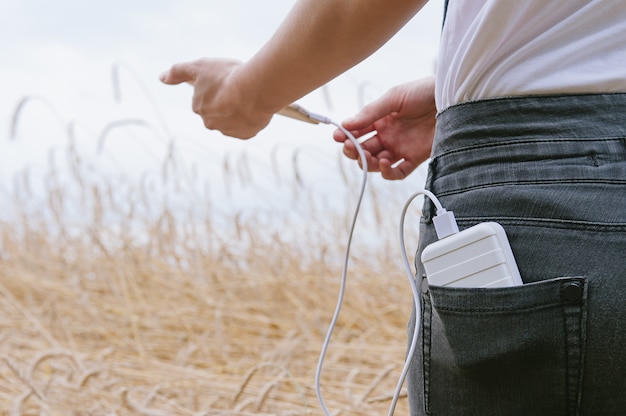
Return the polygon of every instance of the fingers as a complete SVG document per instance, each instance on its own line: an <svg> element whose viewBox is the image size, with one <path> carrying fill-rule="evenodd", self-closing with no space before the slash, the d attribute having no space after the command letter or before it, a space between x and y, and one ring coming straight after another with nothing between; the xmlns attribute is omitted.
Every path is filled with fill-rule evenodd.
<svg viewBox="0 0 626 416"><path fill-rule="evenodd" d="M356 115L351 118L347 119L342 122L342 126L353 133L354 136L358 138L375 130L375 123L396 112L401 108L401 101L398 88L392 88L378 99L362 108ZM345 142L347 137L341 130L337 130L333 136L336 142Z"/></svg>
<svg viewBox="0 0 626 416"><path fill-rule="evenodd" d="M396 164L392 164L389 160L385 159L381 159L379 162L379 169L383 178L389 180L400 180L404 179L411 173L415 170L416 166L408 161L403 161Z"/></svg>
<svg viewBox="0 0 626 416"><path fill-rule="evenodd" d="M389 180L399 180L404 179L412 173L417 166L411 161L402 159L396 162L391 153L382 149L378 152L368 148L362 148L366 159L369 172L380 172L383 178ZM343 150L344 155L353 160L357 160L360 167L364 168L355 145L351 142L346 140ZM377 143L374 139L372 142Z"/></svg>
<svg viewBox="0 0 626 416"><path fill-rule="evenodd" d="M377 121L385 117L398 111L401 104L401 100L399 100L399 95L396 88L392 88L378 99L362 108L362 110L353 117L346 120L341 124L350 131L359 131L359 135L365 134L373 129L373 124Z"/></svg>
<svg viewBox="0 0 626 416"><path fill-rule="evenodd" d="M185 82L192 84L194 83L197 76L197 67L192 63L180 63L174 65L168 70L162 73L159 78L163 83L171 85L179 84Z"/></svg>
<svg viewBox="0 0 626 416"><path fill-rule="evenodd" d="M383 157L387 156L386 153L380 153L386 151L385 147L377 137L378 136L374 136L364 141L360 141L360 145L363 150L377 157L383 156ZM350 140L346 140L342 142L344 143L343 153L349 158L355 160L358 158L358 151L354 143Z"/></svg>
<svg viewBox="0 0 626 416"><path fill-rule="evenodd" d="M393 164L389 159L383 158L378 158L373 156L368 152L364 152L367 162L368 172L379 172L384 179L389 180L400 180L404 179L415 170L416 167L410 162L406 161L400 161ZM359 167L363 168L363 164L359 158L358 163Z"/></svg>

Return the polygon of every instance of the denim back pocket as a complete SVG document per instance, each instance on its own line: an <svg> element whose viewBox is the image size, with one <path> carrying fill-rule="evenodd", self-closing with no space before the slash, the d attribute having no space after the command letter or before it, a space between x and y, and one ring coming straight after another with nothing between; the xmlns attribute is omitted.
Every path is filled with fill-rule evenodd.
<svg viewBox="0 0 626 416"><path fill-rule="evenodd" d="M427 413L433 415L519 415L540 414L561 415L574 414L580 399L579 394L582 377L586 323L587 283L584 277L563 277L512 287L495 289L431 287L424 297L424 382ZM522 385L518 380L533 380Z"/></svg>

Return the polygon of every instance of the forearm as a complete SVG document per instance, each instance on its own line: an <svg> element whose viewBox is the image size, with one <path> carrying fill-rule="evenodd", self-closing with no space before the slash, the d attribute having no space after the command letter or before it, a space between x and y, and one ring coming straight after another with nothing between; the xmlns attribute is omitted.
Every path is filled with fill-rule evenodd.
<svg viewBox="0 0 626 416"><path fill-rule="evenodd" d="M426 0L299 0L274 35L258 53L238 70L233 79L240 93L253 103L257 110L264 112L274 112L319 87L366 58L386 42L423 6Z"/></svg>

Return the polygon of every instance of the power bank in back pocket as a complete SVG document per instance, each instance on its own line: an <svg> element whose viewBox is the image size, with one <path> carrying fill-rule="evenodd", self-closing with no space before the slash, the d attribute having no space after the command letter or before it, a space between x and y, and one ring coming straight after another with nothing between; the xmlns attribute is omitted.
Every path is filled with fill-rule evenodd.
<svg viewBox="0 0 626 416"><path fill-rule="evenodd" d="M424 266L429 285L456 287L473 287L492 288L522 285L523 283L505 232L500 224L493 222L485 222L446 237L431 244L424 249L421 256L421 260Z"/></svg>

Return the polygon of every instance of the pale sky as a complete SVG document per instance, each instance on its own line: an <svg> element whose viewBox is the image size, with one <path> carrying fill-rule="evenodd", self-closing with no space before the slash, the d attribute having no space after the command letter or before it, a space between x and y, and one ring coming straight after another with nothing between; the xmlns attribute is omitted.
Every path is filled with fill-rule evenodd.
<svg viewBox="0 0 626 416"><path fill-rule="evenodd" d="M203 167L220 161L220 152L242 150L261 153L281 142L294 147L311 147L334 162L340 149L332 140L332 127L312 126L278 117L250 143L244 143L204 129L200 120L190 109L191 89L187 86L165 86L158 81L159 74L173 63L208 56L220 56L246 60L268 39L293 4L294 0L274 0L262 2L257 0L154 0L150 1L128 0L2 0L0 9L0 185L9 183L13 171L32 165L43 166L50 157L50 148L67 146L67 125L74 124L78 149L87 156L95 154L103 130L118 120L144 120L158 133L120 132L107 136L106 151L116 163L103 163L104 168L133 170L151 166L165 154L170 135L180 138L181 148L193 162ZM328 115L339 121L352 115L362 104L375 98L394 85L433 73L441 24L442 0L430 2L401 32L372 57L327 85L324 92L315 91L299 102L312 111ZM13 113L20 100L27 96L41 97L29 101L20 114L14 140L9 140ZM116 103L112 81L113 68L117 68L123 100Z"/></svg>

